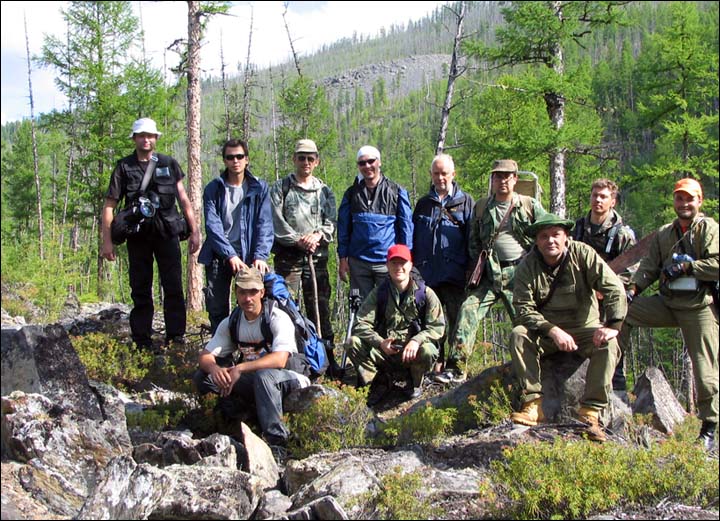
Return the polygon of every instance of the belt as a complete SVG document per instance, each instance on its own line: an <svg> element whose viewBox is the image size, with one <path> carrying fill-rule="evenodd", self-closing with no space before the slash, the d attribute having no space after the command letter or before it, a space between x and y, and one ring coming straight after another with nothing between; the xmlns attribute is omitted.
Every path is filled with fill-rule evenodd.
<svg viewBox="0 0 720 521"><path fill-rule="evenodd" d="M519 264L522 261L523 257L521 257L514 260L506 261L500 261L500 264L501 268L505 268Z"/></svg>

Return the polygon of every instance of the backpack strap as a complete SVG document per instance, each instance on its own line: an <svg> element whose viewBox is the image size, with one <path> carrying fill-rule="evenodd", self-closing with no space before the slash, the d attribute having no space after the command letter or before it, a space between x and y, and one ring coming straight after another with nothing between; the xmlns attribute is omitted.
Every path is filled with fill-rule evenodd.
<svg viewBox="0 0 720 521"><path fill-rule="evenodd" d="M263 303L263 311L260 324L261 332L264 340L257 346L266 348L271 345L272 345L273 335L269 325L270 321L270 317L274 303L273 299L265 299ZM236 346L240 344L239 340L238 331L242 309L238 306L236 306L231 313L229 321L229 330L232 342Z"/></svg>
<svg viewBox="0 0 720 521"><path fill-rule="evenodd" d="M622 223L617 223L612 226L608 233L608 237L605 249L606 255L611 253L616 236L622 226Z"/></svg>

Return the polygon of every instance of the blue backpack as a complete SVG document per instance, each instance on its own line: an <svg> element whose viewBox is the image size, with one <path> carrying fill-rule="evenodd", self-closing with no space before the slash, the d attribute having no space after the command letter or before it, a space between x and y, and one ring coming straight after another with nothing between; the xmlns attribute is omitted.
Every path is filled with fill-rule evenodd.
<svg viewBox="0 0 720 521"><path fill-rule="evenodd" d="M291 295L283 276L270 272L264 275L265 297L264 297L261 329L266 345L271 345L273 336L270 326L270 317L273 309L276 305L289 316L295 327L295 337L299 355L291 357L289 361L295 358L305 359L310 370L308 376L315 378L323 374L328 366L328 359L323 341L317 334L315 326L308 318L301 314L297 305ZM242 310L237 306L231 314L229 327L232 340L237 345L237 328ZM296 367L285 367L301 372L305 372Z"/></svg>

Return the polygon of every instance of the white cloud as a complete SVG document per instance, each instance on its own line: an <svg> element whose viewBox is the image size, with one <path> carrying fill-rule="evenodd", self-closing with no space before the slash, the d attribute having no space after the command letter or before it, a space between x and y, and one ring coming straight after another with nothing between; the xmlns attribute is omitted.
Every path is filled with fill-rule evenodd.
<svg viewBox="0 0 720 521"><path fill-rule="evenodd" d="M301 57L310 55L322 46L352 35L377 36L381 27L389 28L393 24L400 25L423 17L444 2L430 1L426 2L290 2L287 20L296 50ZM283 2L234 3L229 16L214 16L209 23L204 40L201 62L206 75L218 76L220 72L220 43L222 39L227 74L236 74L239 64L245 64L251 7L254 15L251 61L261 68L291 60L291 52L282 17ZM59 10L68 2L19 2L1 1L2 47L2 123L30 116L27 95L27 71L23 14L27 15L28 35L31 54L39 55L46 33L64 38L65 25ZM132 2L136 15L141 16L146 36L146 52L157 67L162 68L165 62L168 69L178 63L177 54L165 50L174 40L187 38L187 2ZM64 106L65 100L53 86L54 70L38 70L34 65L33 82L36 114Z"/></svg>

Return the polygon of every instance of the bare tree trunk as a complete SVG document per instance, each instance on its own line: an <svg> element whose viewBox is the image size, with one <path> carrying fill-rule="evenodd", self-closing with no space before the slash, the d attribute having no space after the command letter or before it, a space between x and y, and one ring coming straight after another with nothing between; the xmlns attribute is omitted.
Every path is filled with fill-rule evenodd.
<svg viewBox="0 0 720 521"><path fill-rule="evenodd" d="M274 86L273 81L272 70L270 67L269 69L271 100L271 122L272 134L273 154L275 175L275 179L279 180L280 176L279 167L278 144L277 139L277 134L276 130L277 124L275 106Z"/></svg>
<svg viewBox="0 0 720 521"><path fill-rule="evenodd" d="M224 59L224 53L222 39L222 34L221 32L220 45L221 71L221 84L223 96L225 132L225 139L230 141L231 135L230 105L225 71L226 65Z"/></svg>
<svg viewBox="0 0 720 521"><path fill-rule="evenodd" d="M200 63L201 15L199 1L188 1L188 36L187 75L188 83L187 94L188 195L197 220L196 226L200 226L202 186L201 163L200 157L201 151L201 135L200 128L201 106ZM203 306L202 293L203 280L201 267L197 262L198 253L192 254L188 253L187 274L187 308L196 311L201 310Z"/></svg>
<svg viewBox="0 0 720 521"><path fill-rule="evenodd" d="M289 2L285 2L284 5L285 9L282 15L291 50L293 57L294 63L299 77L302 78L302 74L297 53L295 51L293 42L288 25L287 26L286 16Z"/></svg>
<svg viewBox="0 0 720 521"><path fill-rule="evenodd" d="M452 100L455 82L458 77L464 73L464 67L459 73L457 64L462 38L462 29L466 7L466 2L460 2L460 13L455 13L457 18L457 26L452 55L451 60L445 99L442 109L440 129L436 149L436 154L441 154L444 150L450 112L452 107Z"/></svg>
<svg viewBox="0 0 720 521"><path fill-rule="evenodd" d="M253 69L250 62L254 15L253 8L251 7L250 27L249 29L247 54L244 72L243 108L242 132L243 138L247 143L250 138L250 97L251 81L253 74Z"/></svg>
<svg viewBox="0 0 720 521"><path fill-rule="evenodd" d="M24 20L28 74L28 82L31 122L31 136L33 156L34 179L35 183L38 224L39 252L41 260L44 260L44 228L42 212L42 198L39 171L39 164L35 123L34 112L34 104L31 75L31 66L26 17L24 15Z"/></svg>
<svg viewBox="0 0 720 521"><path fill-rule="evenodd" d="M565 148L559 147L551 152L549 160L549 167L551 191L550 211L562 217L566 216L566 201L565 194L566 190L565 177ZM559 133L564 125L565 98L562 94L554 92L547 92L544 96L548 113L554 129ZM553 70L559 76L564 76L564 61L563 50L559 43L555 43L553 51ZM551 6L556 16L562 21L562 1L552 1Z"/></svg>

